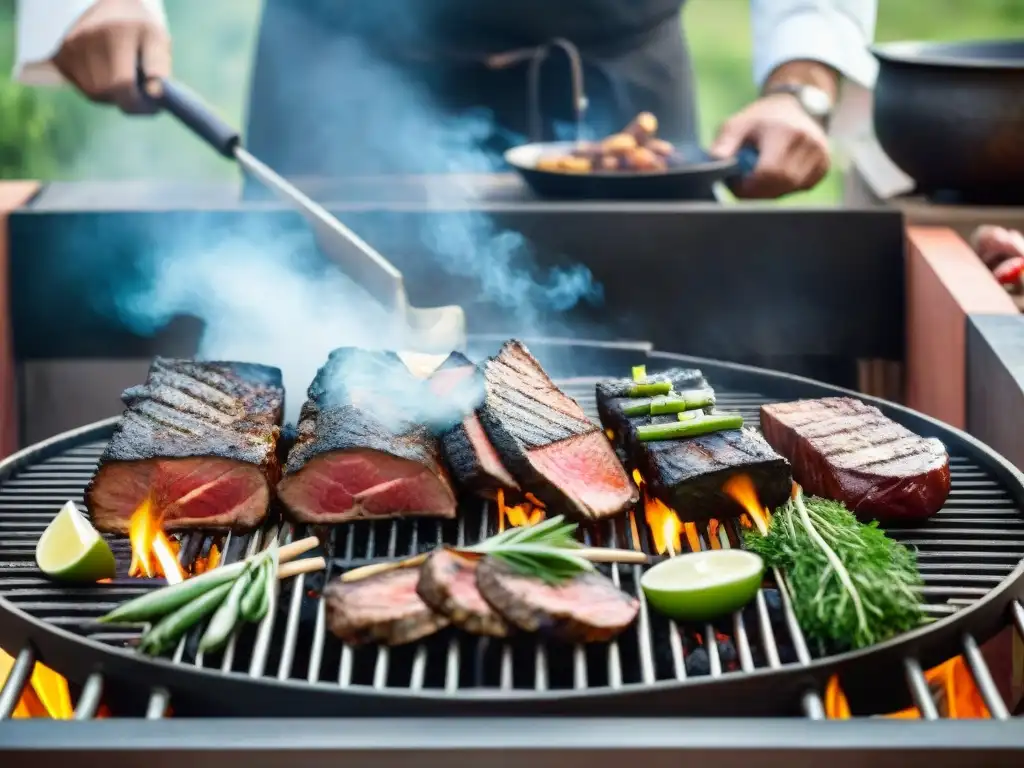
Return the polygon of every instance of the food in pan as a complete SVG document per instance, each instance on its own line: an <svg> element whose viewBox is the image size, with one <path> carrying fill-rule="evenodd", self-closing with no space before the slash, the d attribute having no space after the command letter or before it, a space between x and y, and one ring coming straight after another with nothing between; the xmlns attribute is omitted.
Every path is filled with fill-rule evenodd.
<svg viewBox="0 0 1024 768"><path fill-rule="evenodd" d="M393 353L344 348L333 351L308 388L308 398L302 409L296 442L289 455L277 493L295 521L314 524L338 523L360 519L381 519L405 516L455 517L456 499L434 434L415 420L416 401L427 394L422 381L416 379Z"/></svg>
<svg viewBox="0 0 1024 768"><path fill-rule="evenodd" d="M766 534L751 531L746 538L746 547L761 556L768 565L784 570L796 617L806 637L823 652L867 647L920 626L925 620L919 592L922 583L913 551L886 536L875 523L863 524L840 502L805 496L799 491L787 503L775 511Z"/></svg>
<svg viewBox="0 0 1024 768"><path fill-rule="evenodd" d="M403 567L379 573L356 581L335 580L325 588L323 595L326 607L327 626L334 635L345 642L355 645L376 642L391 646L407 644L431 635L450 624L446 616L431 609L416 592L421 572L417 567Z"/></svg>
<svg viewBox="0 0 1024 768"><path fill-rule="evenodd" d="M554 155L540 158L535 167L539 170L566 173L619 172L651 172L666 171L677 154L675 147L670 143L656 137L658 126L657 118L649 112L642 112L622 132L614 134L599 142L579 142L568 154Z"/></svg>
<svg viewBox="0 0 1024 768"><path fill-rule="evenodd" d="M795 479L811 494L842 502L861 519L898 520L927 518L940 510L948 495L950 487L949 456L940 441L921 437L886 417L876 408L853 398L833 397L762 406L761 427L767 441L791 462Z"/></svg>
<svg viewBox="0 0 1024 768"><path fill-rule="evenodd" d="M753 429L743 428L739 415L714 411L714 394L699 370L673 369L649 377L644 370L637 370L633 379L618 379L599 382L596 388L598 411L603 425L613 434L615 443L630 465L641 474L650 493L669 507L686 523L739 516L744 510L722 489L731 477L741 474L749 476L762 503L771 507L782 504L790 494L791 480L789 465Z"/></svg>
<svg viewBox="0 0 1024 768"><path fill-rule="evenodd" d="M641 579L641 585L651 606L662 613L680 621L709 621L739 611L753 599L760 588L765 566L763 560L756 554L738 549L720 549L687 553L665 560L646 571Z"/></svg>
<svg viewBox="0 0 1024 768"><path fill-rule="evenodd" d="M422 600L436 612L447 618L453 626L463 629L471 634L505 638L509 631L509 624L482 596L477 586L477 571L480 560L445 548L433 551L421 568L417 591Z"/></svg>
<svg viewBox="0 0 1024 768"><path fill-rule="evenodd" d="M99 467L87 489L85 500L93 522L100 531L127 534L132 515L147 501L165 530L182 530L195 527L212 528L251 529L264 521L279 471L276 448L283 407L283 389L280 369L256 364L157 358L151 365L145 384L127 389L121 397L127 407L100 460Z"/></svg>
<svg viewBox="0 0 1024 768"><path fill-rule="evenodd" d="M498 489L513 492L520 490L516 481L505 467L482 426L476 412L469 412L456 424L442 433L441 442L443 454L458 487L491 498ZM430 378L431 391L443 398L454 388L462 386L479 387L481 398L483 394L483 378L480 369L460 353L453 352L449 357Z"/></svg>
<svg viewBox="0 0 1024 768"><path fill-rule="evenodd" d="M483 365L486 390L485 399L478 412L483 426L498 454L520 487L553 510L577 520L590 521L603 519L622 513L638 501L639 491L623 469L602 429L587 418L579 404L560 391L522 343L514 340L503 345L498 354Z"/></svg>

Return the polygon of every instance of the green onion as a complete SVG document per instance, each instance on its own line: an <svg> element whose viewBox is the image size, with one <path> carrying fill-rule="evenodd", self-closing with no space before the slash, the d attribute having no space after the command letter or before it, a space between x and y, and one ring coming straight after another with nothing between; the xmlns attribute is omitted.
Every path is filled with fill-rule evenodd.
<svg viewBox="0 0 1024 768"><path fill-rule="evenodd" d="M227 596L219 606L202 637L199 648L203 653L217 650L225 644L233 632L237 623L242 600L247 588L251 581L250 574L253 572L249 569L234 581ZM262 563L258 566L262 569Z"/></svg>
<svg viewBox="0 0 1024 768"><path fill-rule="evenodd" d="M671 383L667 381L653 381L655 382L638 383L634 384L627 389L626 396L632 398L652 397L659 395L667 395L671 390Z"/></svg>
<svg viewBox="0 0 1024 768"><path fill-rule="evenodd" d="M149 621L171 613L206 593L234 579L245 569L246 565L242 562L217 568L200 575L146 594L119 606L98 620L102 623L139 623Z"/></svg>
<svg viewBox="0 0 1024 768"><path fill-rule="evenodd" d="M632 377L634 382L641 382L645 381L647 377L646 366L644 365L637 366L633 366L632 371Z"/></svg>
<svg viewBox="0 0 1024 768"><path fill-rule="evenodd" d="M185 633L194 625L216 610L221 604L233 587L233 582L226 582L216 586L170 613L150 629L142 638L139 645L139 651L153 655L159 655L172 648Z"/></svg>
<svg viewBox="0 0 1024 768"><path fill-rule="evenodd" d="M264 618L269 610L271 601L271 590L276 587L277 565L276 551L270 558L265 561L254 575L242 599L240 613L243 619L252 623L257 623Z"/></svg>
<svg viewBox="0 0 1024 768"><path fill-rule="evenodd" d="M622 408L623 414L628 417L634 417L650 415L651 411L651 406L652 400L640 400L636 402L631 402Z"/></svg>
<svg viewBox="0 0 1024 768"><path fill-rule="evenodd" d="M698 418L659 424L646 425L637 427L637 436L640 441L655 441L685 438L708 434L721 431L740 428L743 424L742 416L738 413L726 413L715 413Z"/></svg>
<svg viewBox="0 0 1024 768"><path fill-rule="evenodd" d="M700 415L703 415L703 412L699 410L695 410L691 411L684 411L677 414L677 421L687 421L695 419Z"/></svg>
<svg viewBox="0 0 1024 768"><path fill-rule="evenodd" d="M715 404L715 396L713 390L692 390L671 395L654 398L650 404L650 415L656 415L671 414L701 409Z"/></svg>

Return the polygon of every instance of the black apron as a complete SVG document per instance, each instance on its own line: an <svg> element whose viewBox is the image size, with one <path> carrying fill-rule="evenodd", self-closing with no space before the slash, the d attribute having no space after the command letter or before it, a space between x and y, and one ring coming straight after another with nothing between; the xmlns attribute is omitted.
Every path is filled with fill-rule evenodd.
<svg viewBox="0 0 1024 768"><path fill-rule="evenodd" d="M329 178L357 175L484 172L501 169L501 152L524 141L574 138L574 109L570 59L562 48L552 48L540 66L536 101L540 120L530 120L530 52L558 38L580 51L587 104L583 138L601 137L620 129L641 110L657 114L663 137L681 144L697 141L696 114L691 68L680 27L680 0L266 0L259 33L250 98L246 142L251 152L284 175Z"/></svg>

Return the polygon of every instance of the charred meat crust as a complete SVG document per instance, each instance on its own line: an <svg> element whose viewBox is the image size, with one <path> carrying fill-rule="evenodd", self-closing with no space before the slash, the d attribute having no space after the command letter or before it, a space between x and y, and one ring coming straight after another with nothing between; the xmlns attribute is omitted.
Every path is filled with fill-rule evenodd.
<svg viewBox="0 0 1024 768"><path fill-rule="evenodd" d="M480 594L476 582L476 574L479 561L462 556L447 549L440 549L433 552L421 568L417 591L422 600L433 609L450 620L451 624L473 634L500 638L509 635L509 625Z"/></svg>
<svg viewBox="0 0 1024 768"><path fill-rule="evenodd" d="M622 467L599 426L589 420L578 403L560 391L522 342L513 340L504 344L499 353L484 364L486 395L484 403L478 412L482 425L498 453L522 489L533 494L555 512L585 521L615 516L632 507L639 500L639 492ZM581 496L580 489L593 488L590 477L577 477L563 474L564 483L541 469L560 464L553 452L562 450L574 455L566 463L578 469L594 468L602 483L595 500Z"/></svg>
<svg viewBox="0 0 1024 768"><path fill-rule="evenodd" d="M684 522L702 522L711 518L724 519L741 515L744 509L721 489L730 476L741 473L750 477L762 503L772 509L785 502L791 491L790 465L753 429L730 430L686 439L644 442L637 437L636 428L641 425L673 421L674 416L626 417L621 409L630 399L622 397L631 381L624 379L598 383L596 390L598 411L603 425L613 432L616 446L627 458L629 464L640 472L651 494L673 509ZM699 371L694 369L673 369L651 378L671 381L676 390L707 387L707 383Z"/></svg>
<svg viewBox="0 0 1024 768"><path fill-rule="evenodd" d="M94 524L104 532L127 533L132 513L150 492L159 494L178 493L176 498L155 498L155 514L162 515L168 506L181 507L188 496L193 496L188 505L198 510L207 503L194 494L220 495L224 508L211 514L207 506L199 515L180 509L165 519L164 528L171 530L206 527L248 530L263 522L280 472L276 445L283 413L284 393L280 369L251 363L185 360L159 357L152 362L145 384L127 389L122 396L126 409L101 457L97 471L86 490L85 500ZM229 483L244 496L223 496L224 483ZM155 481L161 488L146 488ZM212 488L221 483L221 492Z"/></svg>
<svg viewBox="0 0 1024 768"><path fill-rule="evenodd" d="M485 557L477 567L477 584L483 597L501 613L509 622L525 632L541 632L567 642L587 643L610 641L632 623L640 609L638 601L620 590L606 577L598 573L588 573L575 576L563 583L551 585L533 577L520 574L496 557Z"/></svg>
<svg viewBox="0 0 1024 768"><path fill-rule="evenodd" d="M448 619L430 608L419 596L416 590L420 577L419 568L401 568L351 582L333 581L324 589L323 596L326 607L327 626L336 637L352 645L380 642L390 647L410 643L432 635L449 624Z"/></svg>
<svg viewBox="0 0 1024 768"><path fill-rule="evenodd" d="M894 520L927 518L939 511L947 499L950 486L949 456L939 440L920 437L887 417L878 409L853 398L834 397L766 405L761 408L761 425L767 441L792 462L795 478L807 493L841 501L862 519Z"/></svg>

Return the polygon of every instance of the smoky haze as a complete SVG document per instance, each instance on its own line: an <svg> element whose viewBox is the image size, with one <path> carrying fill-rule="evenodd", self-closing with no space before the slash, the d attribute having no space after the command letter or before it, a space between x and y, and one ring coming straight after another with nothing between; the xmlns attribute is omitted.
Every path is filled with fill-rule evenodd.
<svg viewBox="0 0 1024 768"><path fill-rule="evenodd" d="M308 385L332 349L348 346L393 350L397 338L385 313L338 269L311 256L293 234L276 230L268 223L241 236L217 230L216 217L206 217L189 232L161 233L160 244L140 256L141 280L117 287L115 301L119 318L141 333L155 333L178 315L193 316L205 324L197 356L206 359L241 360L278 366L284 371L289 419L294 421ZM418 81L383 63L365 50L348 48L346 55L345 98L335 107L327 94L341 87L337 57L328 57L297 84L297 98L320 103L324 112L318 128L330 135L310 138L317 147L361 145L363 159L385 174L426 165L449 174L444 195L448 203L461 174L487 173L500 168L500 157L482 147L482 140L494 129L490 114L479 110L454 117L439 110ZM501 229L487 213L471 210L448 211L442 216L419 216L418 246L440 274L469 280L474 293L455 300L464 304L489 303L507 310L509 334L528 335L543 333L549 320L583 302L600 303L603 291L584 264L542 270L521 233ZM370 115L399 124L402 130L376 133ZM372 244L388 234L363 225L357 233ZM428 185L426 206L443 205ZM337 165L325 155L323 168ZM202 82L189 83L202 93Z"/></svg>

